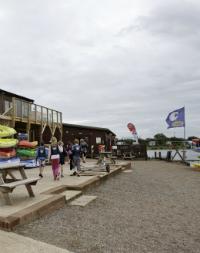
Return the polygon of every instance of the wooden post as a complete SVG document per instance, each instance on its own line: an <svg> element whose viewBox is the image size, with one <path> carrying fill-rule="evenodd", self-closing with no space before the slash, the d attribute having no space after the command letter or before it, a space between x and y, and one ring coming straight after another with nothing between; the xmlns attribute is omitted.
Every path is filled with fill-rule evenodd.
<svg viewBox="0 0 200 253"><path fill-rule="evenodd" d="M167 154L166 159L168 162L171 161L171 155L172 151L169 150L168 152L167 150Z"/></svg>
<svg viewBox="0 0 200 253"><path fill-rule="evenodd" d="M16 106L15 99L13 96L12 98L13 109L12 116L12 127L15 128L15 124L16 110Z"/></svg>
<svg viewBox="0 0 200 253"><path fill-rule="evenodd" d="M32 188L30 184L26 184L25 186L27 190L30 197L34 197L35 196L33 192ZM22 177L22 179L27 179L27 177L24 170L24 167L21 167L19 170Z"/></svg>
<svg viewBox="0 0 200 253"><path fill-rule="evenodd" d="M28 140L30 140L30 103L28 103L28 115L26 116L28 116L27 120L26 131L28 135Z"/></svg>
<svg viewBox="0 0 200 253"><path fill-rule="evenodd" d="M61 134L61 141L63 137L63 132L62 119L62 114L63 113L59 112L60 116L59 119L60 117L60 122L59 122Z"/></svg>

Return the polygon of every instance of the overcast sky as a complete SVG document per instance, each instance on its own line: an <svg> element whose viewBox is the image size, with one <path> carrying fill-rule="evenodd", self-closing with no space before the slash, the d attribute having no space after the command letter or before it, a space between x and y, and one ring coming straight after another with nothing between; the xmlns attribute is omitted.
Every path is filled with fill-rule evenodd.
<svg viewBox="0 0 200 253"><path fill-rule="evenodd" d="M185 106L186 114L186 136L200 136L200 0L169 0L165 1L157 0L61 0L0 0L0 88L35 100L35 103L61 111L63 115L63 122L108 128L116 133L118 137L131 137L127 127L128 122L134 123L138 133L141 138L153 137L156 133L163 133L168 136L183 137L183 128L176 128L168 130L165 120L169 112Z"/></svg>

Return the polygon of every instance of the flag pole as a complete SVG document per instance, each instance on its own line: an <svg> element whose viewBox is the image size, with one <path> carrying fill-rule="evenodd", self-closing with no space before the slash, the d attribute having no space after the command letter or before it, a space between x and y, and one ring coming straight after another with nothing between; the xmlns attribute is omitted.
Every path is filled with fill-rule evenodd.
<svg viewBox="0 0 200 253"><path fill-rule="evenodd" d="M186 129L185 124L186 126L185 121L185 104L184 107L184 144L183 155L183 159L185 163L186 155Z"/></svg>

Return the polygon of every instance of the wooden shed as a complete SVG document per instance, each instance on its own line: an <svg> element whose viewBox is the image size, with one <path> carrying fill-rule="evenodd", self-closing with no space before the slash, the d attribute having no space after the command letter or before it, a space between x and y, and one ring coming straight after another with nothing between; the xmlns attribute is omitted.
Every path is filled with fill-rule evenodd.
<svg viewBox="0 0 200 253"><path fill-rule="evenodd" d="M114 145L116 135L113 132L106 128L87 126L72 124L63 123L63 141L66 146L68 142L73 142L75 138L79 139L85 139L87 142L89 147L88 154L89 156L91 153L91 147L93 146L94 151L94 155L98 153L98 146L101 145L105 145L105 150L110 150L112 145Z"/></svg>

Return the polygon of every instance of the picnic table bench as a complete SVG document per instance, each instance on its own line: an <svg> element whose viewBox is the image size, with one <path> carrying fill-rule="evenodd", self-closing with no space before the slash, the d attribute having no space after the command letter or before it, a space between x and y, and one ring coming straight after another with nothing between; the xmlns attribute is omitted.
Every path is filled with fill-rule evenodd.
<svg viewBox="0 0 200 253"><path fill-rule="evenodd" d="M124 152L123 154L123 158L124 160L128 159L132 160L136 157L131 153L133 152Z"/></svg>
<svg viewBox="0 0 200 253"><path fill-rule="evenodd" d="M4 198L7 205L11 205L12 203L9 194L10 193L18 186L23 185L25 185L26 188L30 197L34 197L35 196L32 189L31 185L36 185L37 181L41 178L37 177L33 178L27 178L24 168L26 166L18 164L20 165L15 165L7 167L0 167L0 191L2 194ZM20 172L21 176L20 180L19 178L18 180L12 172L15 170L16 170ZM9 174L10 178L6 178Z"/></svg>
<svg viewBox="0 0 200 253"><path fill-rule="evenodd" d="M112 155L112 152L100 152L99 154L99 158L97 162L97 164L100 164L103 160L107 160L106 161L107 164L109 160L111 164L115 164L116 162L117 157Z"/></svg>

